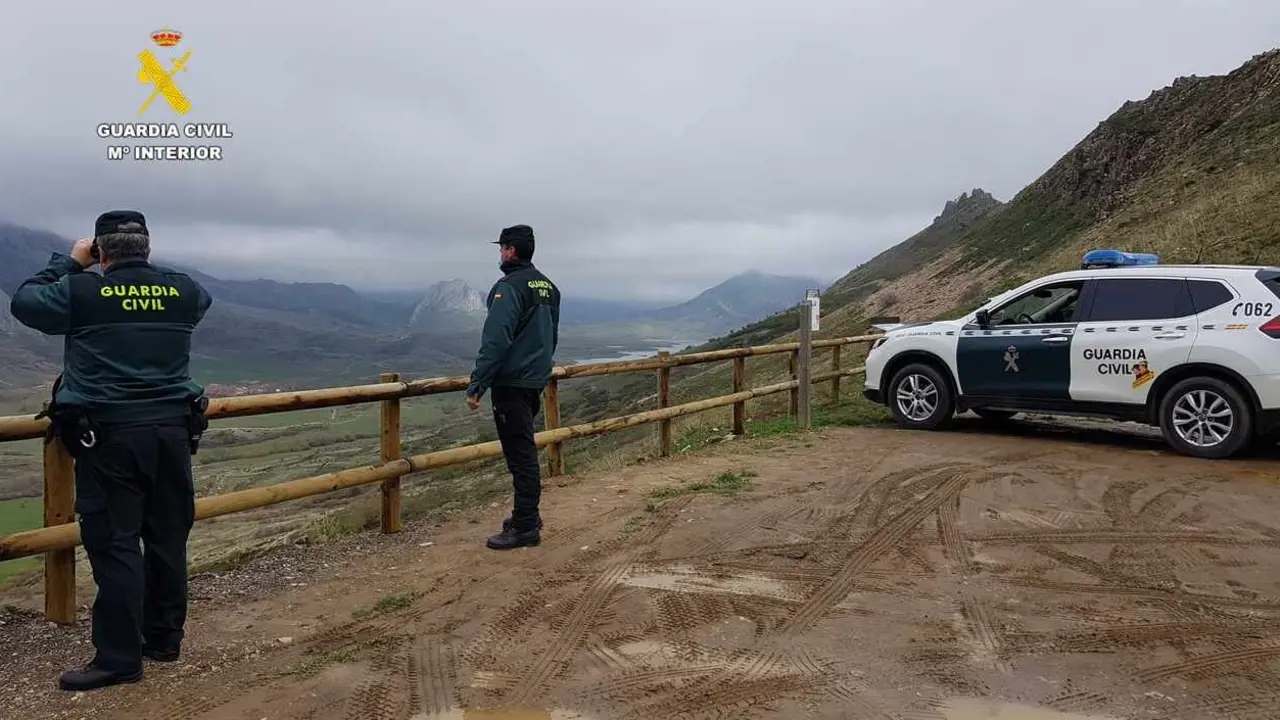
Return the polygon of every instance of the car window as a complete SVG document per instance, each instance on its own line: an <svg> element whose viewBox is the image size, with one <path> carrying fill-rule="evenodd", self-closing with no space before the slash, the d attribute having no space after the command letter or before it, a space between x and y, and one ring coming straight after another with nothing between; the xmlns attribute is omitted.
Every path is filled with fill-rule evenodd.
<svg viewBox="0 0 1280 720"><path fill-rule="evenodd" d="M1016 298L989 313L990 325L998 326L1025 324L1060 323L1076 322L1076 309L1083 285L1083 281L1074 281L1042 286Z"/></svg>
<svg viewBox="0 0 1280 720"><path fill-rule="evenodd" d="M1191 295L1194 312L1201 313L1226 303L1234 298L1234 294L1220 282L1212 280L1206 280L1190 279L1188 285Z"/></svg>
<svg viewBox="0 0 1280 720"><path fill-rule="evenodd" d="M1144 278L1108 278L1097 280L1089 318L1093 322L1162 320L1190 316L1193 312L1191 295L1186 279Z"/></svg>

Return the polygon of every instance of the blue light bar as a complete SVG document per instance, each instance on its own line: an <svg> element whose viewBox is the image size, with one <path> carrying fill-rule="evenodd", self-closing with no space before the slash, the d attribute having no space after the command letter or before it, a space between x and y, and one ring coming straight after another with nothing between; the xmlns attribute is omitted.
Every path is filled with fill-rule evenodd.
<svg viewBox="0 0 1280 720"><path fill-rule="evenodd" d="M1151 253L1131 253L1115 250L1102 249L1087 252L1082 259L1081 268L1084 269L1159 264L1159 256Z"/></svg>

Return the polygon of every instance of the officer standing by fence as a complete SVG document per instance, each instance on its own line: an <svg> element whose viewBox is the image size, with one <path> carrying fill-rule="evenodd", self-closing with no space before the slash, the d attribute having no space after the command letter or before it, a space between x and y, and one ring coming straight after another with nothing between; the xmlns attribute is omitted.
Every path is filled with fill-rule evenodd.
<svg viewBox="0 0 1280 720"><path fill-rule="evenodd" d="M62 674L59 685L67 691L83 691L141 679L143 655L159 662L178 659L187 611L187 539L195 517L191 456L205 425L203 388L188 375L191 334L212 303L210 295L188 275L149 264L150 239L144 216L136 211L110 211L97 218L94 238L77 241L68 256L55 253L47 267L22 284L12 296L11 312L21 323L46 334L66 336L63 371L54 386L52 401L43 414L51 418L50 437L59 436L75 460L76 508L81 535L98 590L92 613L92 638L97 652L87 667ZM84 271L100 263L102 274Z"/></svg>
<svg viewBox="0 0 1280 720"><path fill-rule="evenodd" d="M503 277L495 283L487 298L488 313L482 333L482 342L466 394L468 406L477 410L484 392L492 390L491 400L497 432L513 482L513 512L504 522L502 532L487 539L487 548L501 550L539 544L542 525L539 510L541 483L534 424L541 406L541 393L551 376L554 352L558 343L560 293L557 287L533 265L534 233L528 225L518 225L502 229L498 241Z"/></svg>

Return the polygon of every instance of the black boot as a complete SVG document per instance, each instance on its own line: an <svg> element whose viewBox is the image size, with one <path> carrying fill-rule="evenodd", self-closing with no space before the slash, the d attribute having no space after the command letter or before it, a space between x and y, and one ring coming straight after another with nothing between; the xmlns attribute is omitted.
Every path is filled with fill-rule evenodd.
<svg viewBox="0 0 1280 720"><path fill-rule="evenodd" d="M489 549L500 550L505 550L528 546L537 546L540 542L540 531L536 529L525 531L519 531L512 527L504 527L503 532L488 538L486 544Z"/></svg>
<svg viewBox="0 0 1280 720"><path fill-rule="evenodd" d="M92 661L84 669L77 671L69 671L62 674L59 681L62 690L75 692L92 690L123 683L136 683L141 679L143 674L141 669L133 673L123 674L99 668Z"/></svg>
<svg viewBox="0 0 1280 720"><path fill-rule="evenodd" d="M143 656L156 662L173 662L178 660L180 655L180 650L176 649L167 650L165 649L154 648L144 643L142 649Z"/></svg>
<svg viewBox="0 0 1280 720"><path fill-rule="evenodd" d="M504 532L514 528L512 516L509 516L503 519L502 527ZM537 528L540 532L543 528L543 520L539 517L537 524Z"/></svg>

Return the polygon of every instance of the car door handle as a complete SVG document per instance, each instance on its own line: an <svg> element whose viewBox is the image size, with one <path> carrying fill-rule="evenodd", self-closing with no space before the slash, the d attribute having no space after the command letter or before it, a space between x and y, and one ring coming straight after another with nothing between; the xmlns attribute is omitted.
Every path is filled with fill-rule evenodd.
<svg viewBox="0 0 1280 720"><path fill-rule="evenodd" d="M1156 339L1179 339L1185 337L1185 331L1168 331L1157 334L1153 336Z"/></svg>
<svg viewBox="0 0 1280 720"><path fill-rule="evenodd" d="M1042 338L1041 342L1047 344L1060 344L1068 342L1070 338L1064 335L1052 335Z"/></svg>

